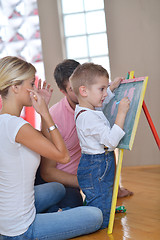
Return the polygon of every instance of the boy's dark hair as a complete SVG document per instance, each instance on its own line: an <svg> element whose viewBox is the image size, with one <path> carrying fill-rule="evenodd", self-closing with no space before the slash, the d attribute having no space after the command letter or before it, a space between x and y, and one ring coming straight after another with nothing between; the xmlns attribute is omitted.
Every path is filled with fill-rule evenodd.
<svg viewBox="0 0 160 240"><path fill-rule="evenodd" d="M58 64L55 69L54 72L54 77L57 84L60 89L66 91L66 86L69 80L69 78L73 72L77 67L77 66L81 64L80 63L72 59L65 59L65 60Z"/></svg>

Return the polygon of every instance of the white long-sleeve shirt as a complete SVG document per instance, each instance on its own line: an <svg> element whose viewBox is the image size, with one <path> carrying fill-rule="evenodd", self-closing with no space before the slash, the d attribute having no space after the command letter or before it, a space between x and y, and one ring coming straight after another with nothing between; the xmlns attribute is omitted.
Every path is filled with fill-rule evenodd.
<svg viewBox="0 0 160 240"><path fill-rule="evenodd" d="M110 124L109 122L105 116L102 111L97 110L93 110L76 105L75 114L77 132L80 143L82 153L91 154L99 154L104 153L104 146L108 147L108 151L113 151L117 146L119 142L123 137L126 133L117 125L115 123L111 129ZM115 95L112 95L108 94L108 99L105 100L109 103L110 99ZM76 118L77 114L82 110L87 110L83 112Z"/></svg>

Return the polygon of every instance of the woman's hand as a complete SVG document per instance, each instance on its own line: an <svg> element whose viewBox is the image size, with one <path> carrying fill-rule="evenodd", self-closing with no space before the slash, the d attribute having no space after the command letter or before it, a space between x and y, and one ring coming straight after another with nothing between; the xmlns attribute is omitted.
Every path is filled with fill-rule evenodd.
<svg viewBox="0 0 160 240"><path fill-rule="evenodd" d="M38 92L34 90L28 89L29 93L30 91L30 96L32 103L32 105L37 113L38 113L42 116L46 115L49 112L47 104L46 104L45 100Z"/></svg>
<svg viewBox="0 0 160 240"><path fill-rule="evenodd" d="M53 91L53 88L51 88L51 85L46 83L46 81L43 82L43 85L41 79L39 79L38 83L38 87L37 91L44 99L47 105L49 104Z"/></svg>

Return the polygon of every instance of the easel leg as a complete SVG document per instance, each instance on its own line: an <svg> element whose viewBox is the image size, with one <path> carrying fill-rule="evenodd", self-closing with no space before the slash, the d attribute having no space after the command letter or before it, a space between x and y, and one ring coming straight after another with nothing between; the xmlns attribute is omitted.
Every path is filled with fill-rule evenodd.
<svg viewBox="0 0 160 240"><path fill-rule="evenodd" d="M108 228L108 232L106 233L111 234L113 230L113 226L115 214L116 205L117 201L118 189L120 177L122 165L123 153L123 149L120 149L118 162L116 172L114 187L113 191L112 202L110 216Z"/></svg>
<svg viewBox="0 0 160 240"><path fill-rule="evenodd" d="M145 115L147 119L152 132L154 137L160 151L160 140L157 132L154 125L148 110L146 105L144 101L143 100L143 105L142 105Z"/></svg>

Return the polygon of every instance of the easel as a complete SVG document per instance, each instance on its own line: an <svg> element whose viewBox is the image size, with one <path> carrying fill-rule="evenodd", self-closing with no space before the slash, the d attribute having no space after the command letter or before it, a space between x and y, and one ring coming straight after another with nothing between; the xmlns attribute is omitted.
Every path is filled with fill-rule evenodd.
<svg viewBox="0 0 160 240"><path fill-rule="evenodd" d="M119 149L119 154L117 167L116 172L114 187L113 191L112 202L110 216L109 222L108 229L107 233L110 234L112 233L113 229L114 220L115 216L115 212L117 200L118 190L119 183L121 171L122 165L123 153L123 149ZM160 140L157 132L155 128L151 118L148 110L144 101L142 101L141 105L143 109L149 124L159 149L160 149ZM129 71L125 80L123 80L123 83L128 82L134 82L134 77L135 79L134 72L135 71L131 71L130 73ZM141 79L140 77L139 79Z"/></svg>

